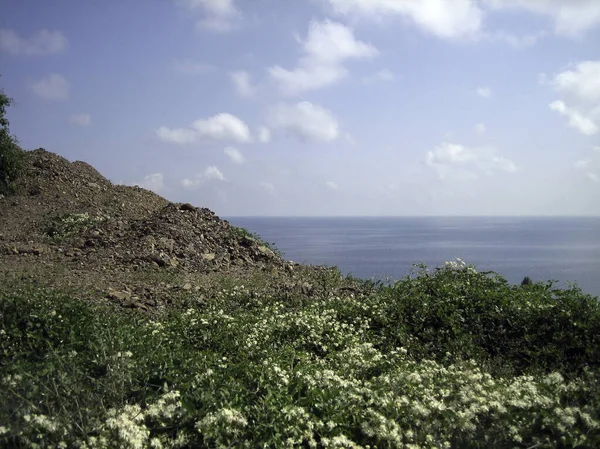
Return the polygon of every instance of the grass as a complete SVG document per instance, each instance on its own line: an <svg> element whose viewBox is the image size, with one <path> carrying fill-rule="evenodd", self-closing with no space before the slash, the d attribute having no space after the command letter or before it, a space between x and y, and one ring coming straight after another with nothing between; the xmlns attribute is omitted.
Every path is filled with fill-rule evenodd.
<svg viewBox="0 0 600 449"><path fill-rule="evenodd" d="M428 448L432 447L491 448L600 447L600 308L598 300L573 287L560 290L543 283L514 287L498 276L479 273L472 267L455 261L432 271L423 266L413 275L390 285L370 285L372 294L339 296L323 293L298 303L267 292L259 296L241 283L217 290L200 300L191 295L159 317L72 298L55 291L28 288L0 295L0 446L53 448L264 447Z"/></svg>

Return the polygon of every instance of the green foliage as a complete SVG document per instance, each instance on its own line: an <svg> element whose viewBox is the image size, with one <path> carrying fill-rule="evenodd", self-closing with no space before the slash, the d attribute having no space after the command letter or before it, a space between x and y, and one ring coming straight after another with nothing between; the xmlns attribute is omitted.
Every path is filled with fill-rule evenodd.
<svg viewBox="0 0 600 449"><path fill-rule="evenodd" d="M452 266L430 272L423 268L415 279L407 278L382 291L386 306L376 326L380 328L383 346L405 346L413 356L443 360L476 359L480 363L496 367L499 374L514 374L547 373L557 369L569 375L580 373L586 366L600 368L600 304L597 298L584 294L576 285L564 290L552 289L552 282L532 284L526 288L510 285L501 277L492 273L482 274L464 265L458 268Z"/></svg>
<svg viewBox="0 0 600 449"><path fill-rule="evenodd" d="M269 243L265 242L259 234L254 232L251 232L245 228L242 227L232 226L233 234L239 239L243 241L244 239L257 241L260 244L265 246L279 256L283 257L283 253L277 248L275 243Z"/></svg>
<svg viewBox="0 0 600 449"><path fill-rule="evenodd" d="M25 168L26 153L19 148L16 138L10 134L8 118L5 116L7 108L15 102L12 99L5 95L4 91L0 89L0 194L8 194L13 192L13 184L22 174Z"/></svg>
<svg viewBox="0 0 600 449"><path fill-rule="evenodd" d="M278 295L257 295L242 284L219 290L201 299L189 298L181 310L170 309L161 315L151 316L83 301L46 290L22 290L0 295L0 445L4 447L85 447L89 448L144 447L347 447L422 447L501 448L600 447L600 313L597 300L574 288L559 290L540 283L525 288L509 285L499 276L475 272L474 268L454 262L432 272L425 268L393 285L376 285L368 296L317 296L301 305L283 300Z"/></svg>

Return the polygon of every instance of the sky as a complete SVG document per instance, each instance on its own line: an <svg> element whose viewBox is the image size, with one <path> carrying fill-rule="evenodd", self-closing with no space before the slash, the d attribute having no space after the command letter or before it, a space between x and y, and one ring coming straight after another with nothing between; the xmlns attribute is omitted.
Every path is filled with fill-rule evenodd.
<svg viewBox="0 0 600 449"><path fill-rule="evenodd" d="M0 88L16 102L8 111L11 129L25 149L45 148L70 160L87 161L115 184L141 185L171 200L208 208L223 216L600 215L600 0L167 0L82 2L73 0L4 0L0 22Z"/></svg>

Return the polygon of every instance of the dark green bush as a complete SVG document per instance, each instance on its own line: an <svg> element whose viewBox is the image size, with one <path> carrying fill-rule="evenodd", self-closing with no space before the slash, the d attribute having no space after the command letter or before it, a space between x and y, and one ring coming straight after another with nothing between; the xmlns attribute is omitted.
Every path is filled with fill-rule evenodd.
<svg viewBox="0 0 600 449"><path fill-rule="evenodd" d="M12 99L5 95L4 91L0 89L0 194L7 194L13 192L13 182L18 179L24 171L26 155L24 151L19 148L17 140L14 136L10 134L9 125L9 121L5 116L7 108L15 102Z"/></svg>
<svg viewBox="0 0 600 449"><path fill-rule="evenodd" d="M381 291L386 296L385 311L376 324L382 347L405 346L415 358L425 358L443 361L452 353L452 360L473 359L482 364L495 367L497 374L517 375L550 372L556 370L568 375L577 375L586 367L600 368L600 304L598 299L584 293L575 285L565 289L553 289L552 282L531 284L526 287L510 285L499 275L478 273L471 269L439 269L433 272L423 271L415 279L407 278Z"/></svg>

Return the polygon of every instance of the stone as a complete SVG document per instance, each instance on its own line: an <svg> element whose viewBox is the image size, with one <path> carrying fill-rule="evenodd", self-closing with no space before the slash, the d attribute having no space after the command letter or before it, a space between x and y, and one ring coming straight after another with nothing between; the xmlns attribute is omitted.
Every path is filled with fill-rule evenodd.
<svg viewBox="0 0 600 449"><path fill-rule="evenodd" d="M108 296L111 299L122 301L130 300L131 298L131 292L125 291L120 291L109 289Z"/></svg>
<svg viewBox="0 0 600 449"><path fill-rule="evenodd" d="M192 211L196 210L196 207L195 207L189 203L185 203L179 206L180 210L185 211Z"/></svg>

